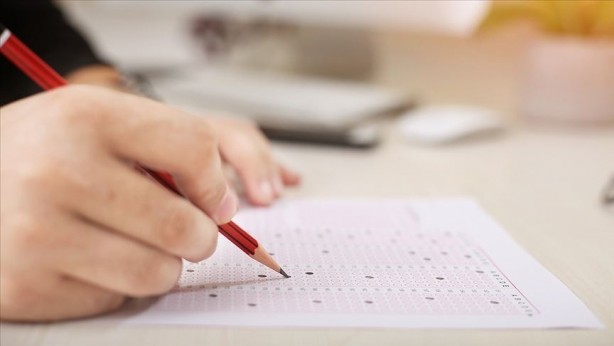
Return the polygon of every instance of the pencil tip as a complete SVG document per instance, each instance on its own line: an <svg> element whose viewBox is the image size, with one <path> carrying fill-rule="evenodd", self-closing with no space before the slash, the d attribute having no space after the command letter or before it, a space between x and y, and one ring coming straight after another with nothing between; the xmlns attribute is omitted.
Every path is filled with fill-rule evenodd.
<svg viewBox="0 0 614 346"><path fill-rule="evenodd" d="M286 278L290 278L290 277L281 267L279 273L285 277Z"/></svg>

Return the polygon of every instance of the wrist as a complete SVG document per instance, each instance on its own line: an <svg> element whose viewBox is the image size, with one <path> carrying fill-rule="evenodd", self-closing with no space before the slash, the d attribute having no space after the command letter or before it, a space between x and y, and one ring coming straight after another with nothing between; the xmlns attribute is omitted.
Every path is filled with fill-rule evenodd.
<svg viewBox="0 0 614 346"><path fill-rule="evenodd" d="M85 67L75 70L66 76L67 81L71 84L82 84L95 85L133 94L144 96L159 101L159 97L154 93L152 88L148 81L140 75L122 72L110 66L104 65L94 65Z"/></svg>
<svg viewBox="0 0 614 346"><path fill-rule="evenodd" d="M83 67L73 71L66 76L66 80L71 84L83 84L96 85L116 89L122 89L122 78L121 73L112 67L104 65L92 65Z"/></svg>

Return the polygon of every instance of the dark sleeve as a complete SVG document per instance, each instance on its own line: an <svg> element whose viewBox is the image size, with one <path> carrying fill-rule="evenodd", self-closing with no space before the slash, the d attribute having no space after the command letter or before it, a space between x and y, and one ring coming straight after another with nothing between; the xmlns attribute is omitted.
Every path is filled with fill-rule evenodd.
<svg viewBox="0 0 614 346"><path fill-rule="evenodd" d="M99 59L85 40L66 20L61 12L49 1L0 0L0 21L14 34L57 71L63 76L81 67L97 64L107 64ZM0 56L0 105L31 95L42 90L3 56Z"/></svg>

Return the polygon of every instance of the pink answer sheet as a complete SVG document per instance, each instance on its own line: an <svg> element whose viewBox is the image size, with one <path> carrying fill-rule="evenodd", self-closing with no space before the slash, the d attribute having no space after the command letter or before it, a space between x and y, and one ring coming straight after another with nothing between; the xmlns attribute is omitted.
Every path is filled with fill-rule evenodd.
<svg viewBox="0 0 614 346"><path fill-rule="evenodd" d="M234 220L260 241L291 277L287 279L254 261L221 236L218 242L218 249L212 257L199 263L185 262L183 274L175 290L154 301L141 301L112 317L131 324L181 324L219 326L308 327L459 328L602 328L601 323L569 289L528 254L470 198L445 198L441 199L375 199L353 200L313 199L284 201L268 208L243 209Z"/></svg>

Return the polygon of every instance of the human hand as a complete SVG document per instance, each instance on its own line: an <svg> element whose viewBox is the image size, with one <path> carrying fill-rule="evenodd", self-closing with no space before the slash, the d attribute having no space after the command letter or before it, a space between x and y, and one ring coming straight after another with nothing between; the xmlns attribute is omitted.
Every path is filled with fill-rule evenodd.
<svg viewBox="0 0 614 346"><path fill-rule="evenodd" d="M118 308L126 297L141 297L160 294L172 288L181 273L181 258L199 262L214 252L218 232L217 225L229 221L236 210L237 198L224 177L215 133L206 120L188 115L147 99L95 87L69 86L21 100L1 108L0 202L1 206L0 316L2 320L25 321L57 320L98 314ZM153 169L167 171L173 175L181 191L189 200L181 198L132 169L133 161Z"/></svg>
<svg viewBox="0 0 614 346"><path fill-rule="evenodd" d="M209 117L208 120L218 134L220 151L223 159L236 171L241 181L246 196L251 203L257 205L268 205L281 195L286 186L293 186L300 183L300 176L292 170L277 162L272 153L267 139L254 123L245 120L217 117Z"/></svg>
<svg viewBox="0 0 614 346"><path fill-rule="evenodd" d="M276 198L280 197L287 186L293 186L300 183L300 177L296 172L277 162L272 153L267 139L253 122L244 119L216 116L210 116L206 119L213 127L217 133L219 141L219 147L223 160L237 173L244 192L250 203L257 205L267 205L273 202ZM72 84L89 84L103 86L131 93L139 93L135 90L129 89L122 81L121 73L112 67L96 65L82 68L68 75L67 79Z"/></svg>

